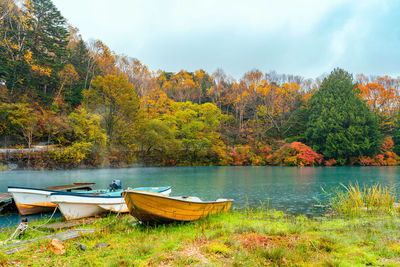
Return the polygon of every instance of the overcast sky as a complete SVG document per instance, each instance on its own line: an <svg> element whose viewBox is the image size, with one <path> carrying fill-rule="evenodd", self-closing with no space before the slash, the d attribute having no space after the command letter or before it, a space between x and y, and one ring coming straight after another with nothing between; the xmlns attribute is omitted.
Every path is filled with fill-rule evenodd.
<svg viewBox="0 0 400 267"><path fill-rule="evenodd" d="M396 76L400 75L400 1L392 0L363 0L357 1L331 0L304 0L300 1L280 0L275 1L247 0L203 0L199 1L183 0L141 0L52 0L69 23L78 28L84 39L100 39L113 50L118 53L137 58L152 70L178 71L182 69L190 71L202 68L210 73L221 67L226 73L238 78L251 69L257 68L264 72L275 70L279 73L288 73L313 78L329 72L335 67L341 67L350 72L380 75L386 74Z"/></svg>

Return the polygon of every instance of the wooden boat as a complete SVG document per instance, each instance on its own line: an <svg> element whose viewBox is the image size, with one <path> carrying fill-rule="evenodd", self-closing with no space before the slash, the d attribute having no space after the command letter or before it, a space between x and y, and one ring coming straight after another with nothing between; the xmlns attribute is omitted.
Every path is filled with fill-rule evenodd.
<svg viewBox="0 0 400 267"><path fill-rule="evenodd" d="M21 215L27 215L44 212L48 212L53 211L56 206L54 203L51 203L49 198L51 193L55 193L61 191L84 190L91 190L95 183L74 183L74 184L40 188L23 187L11 186L8 187L8 191L12 196L14 200L16 206L18 210Z"/></svg>
<svg viewBox="0 0 400 267"><path fill-rule="evenodd" d="M122 213L129 212L127 206L123 197L121 196L122 190L115 191L111 191L104 193L97 194L83 193L76 193L60 192L51 194L50 199L51 202L57 205L64 217L68 220L76 219L94 216L109 212ZM134 191L136 190L156 192L163 195L169 195L171 191L171 186L166 187L143 187L131 189L130 190Z"/></svg>
<svg viewBox="0 0 400 267"><path fill-rule="evenodd" d="M196 220L221 212L227 212L230 208L233 200L229 199L218 199L215 201L202 201L197 197L187 197L183 196L179 197L167 197L157 193L141 191L125 190L122 194L128 207L130 214L137 218L140 222L147 224L176 222L183 221L191 221Z"/></svg>
<svg viewBox="0 0 400 267"><path fill-rule="evenodd" d="M3 210L6 210L8 206L9 207L12 202L12 198L11 194L7 193L0 193L0 212L3 212Z"/></svg>

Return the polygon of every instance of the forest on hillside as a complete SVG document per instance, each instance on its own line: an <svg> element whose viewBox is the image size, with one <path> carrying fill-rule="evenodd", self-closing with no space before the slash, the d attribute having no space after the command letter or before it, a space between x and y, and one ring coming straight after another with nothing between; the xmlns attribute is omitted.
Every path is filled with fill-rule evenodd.
<svg viewBox="0 0 400 267"><path fill-rule="evenodd" d="M0 4L0 146L4 148L30 148L41 141L55 146L43 154L43 160L30 163L32 168L57 168L119 166L129 166L136 163L161 166L206 165L283 165L287 166L348 165L396 165L400 162L399 77L354 75L338 68L320 78L312 79L273 72L264 73L256 69L250 70L237 80L218 68L213 74L202 70L171 72L164 70L154 71L135 58L117 54L100 40L84 41L77 28L70 25L50 0L26 0L21 5L12 0L2 0Z"/></svg>

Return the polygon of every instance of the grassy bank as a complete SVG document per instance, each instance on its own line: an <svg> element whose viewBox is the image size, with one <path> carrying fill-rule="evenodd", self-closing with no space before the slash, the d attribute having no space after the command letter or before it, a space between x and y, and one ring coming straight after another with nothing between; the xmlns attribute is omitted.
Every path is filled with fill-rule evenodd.
<svg viewBox="0 0 400 267"><path fill-rule="evenodd" d="M132 266L150 265L175 266L197 265L216 266L263 266L267 264L278 265L297 265L360 266L364 265L387 266L400 264L400 220L398 216L384 215L369 215L354 217L341 217L312 219L302 216L290 216L282 212L254 210L242 211L235 210L226 214L222 214L192 223L169 225L148 228L136 223L135 219L128 215L121 215L115 220L115 214L98 220L93 224L79 227L97 229L95 233L65 242L66 255L55 255L49 248L50 240L44 240L33 243L26 250L10 255L1 254L1 264L76 266L88 265L115 266L125 265ZM30 239L44 234L29 229L22 239ZM15 229L9 229L0 233L1 240L7 239ZM97 243L105 243L110 245L102 248L93 248ZM76 245L77 241L88 248L84 251Z"/></svg>

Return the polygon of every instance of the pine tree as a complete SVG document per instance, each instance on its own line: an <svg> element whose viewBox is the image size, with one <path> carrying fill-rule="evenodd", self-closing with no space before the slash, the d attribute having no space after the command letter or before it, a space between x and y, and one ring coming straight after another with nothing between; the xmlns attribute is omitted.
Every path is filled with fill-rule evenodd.
<svg viewBox="0 0 400 267"><path fill-rule="evenodd" d="M32 53L32 59L35 63L35 64L48 71L46 75L40 74L34 75L33 83L32 87L37 89L41 93L48 95L56 91L59 84L57 73L63 68L67 61L67 57L68 33L66 20L57 9L51 0L30 0L30 8L26 7L27 17L31 19L29 22L31 26L28 34L29 40L28 46Z"/></svg>
<svg viewBox="0 0 400 267"><path fill-rule="evenodd" d="M82 93L83 90L89 88L85 88L85 84L86 76L88 72L88 61L90 58L89 51L84 41L80 39L75 46L69 49L69 61L75 68L75 69L79 75L79 79L71 90L66 96L65 100L73 107L79 106L83 98Z"/></svg>
<svg viewBox="0 0 400 267"><path fill-rule="evenodd" d="M306 132L306 137L309 145L319 153L321 153L327 158L333 158L337 159L339 164L345 164L352 157L357 157L362 155L369 156L375 153L378 149L380 144L381 134L378 129L377 118L366 105L364 101L359 98L356 88L352 81L352 76L348 73L341 69L335 69L323 82L320 88L311 98L309 102L309 119Z"/></svg>

